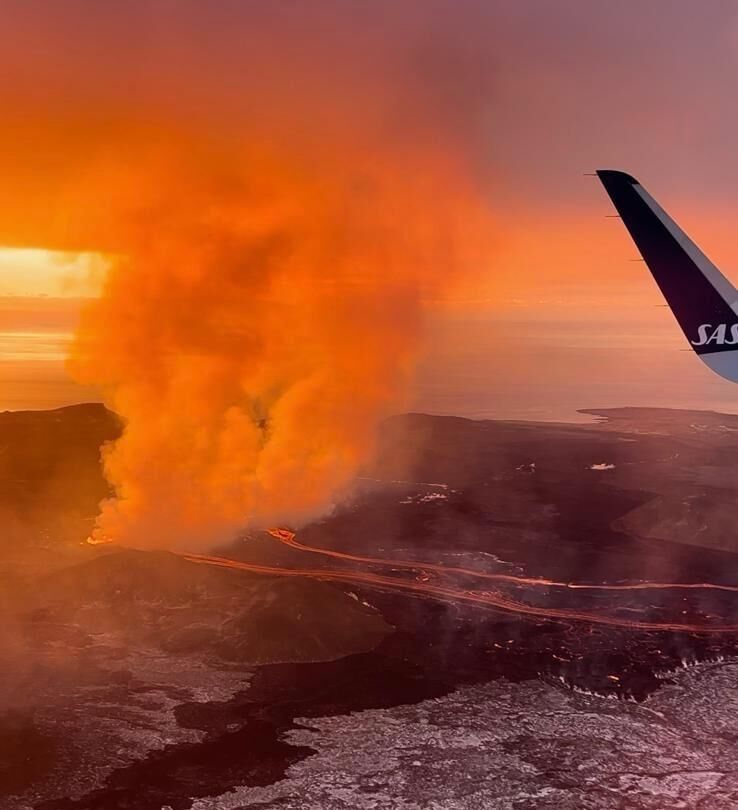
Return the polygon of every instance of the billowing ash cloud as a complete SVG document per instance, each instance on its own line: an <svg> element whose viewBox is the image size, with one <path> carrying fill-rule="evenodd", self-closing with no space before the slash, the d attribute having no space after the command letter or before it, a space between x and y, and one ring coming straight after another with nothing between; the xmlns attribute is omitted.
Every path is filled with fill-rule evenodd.
<svg viewBox="0 0 738 810"><path fill-rule="evenodd" d="M95 537L140 546L196 547L227 539L243 525L298 524L328 510L371 454L377 422L401 406L421 334L422 304L463 274L480 270L489 254L491 220L475 178L473 136L480 118L467 84L454 102L450 86L433 93L423 78L453 62L466 77L473 54L456 53L453 41L437 46L438 27L426 32L423 15L396 19L392 37L350 18L345 7L338 16L295 14L283 22L273 13L251 29L237 18L239 50L227 72L214 44L212 56L220 71L207 64L178 76L171 105L160 96L171 66L166 62L147 65L161 105L154 110L127 98L119 125L67 191L68 210L76 212L82 228L115 252L102 295L85 311L70 362L79 380L102 386L108 402L125 420L125 435L105 451L105 471L118 496L104 504ZM169 37L174 63L185 59L181 41ZM233 35L224 34L224 48L234 49Z"/></svg>

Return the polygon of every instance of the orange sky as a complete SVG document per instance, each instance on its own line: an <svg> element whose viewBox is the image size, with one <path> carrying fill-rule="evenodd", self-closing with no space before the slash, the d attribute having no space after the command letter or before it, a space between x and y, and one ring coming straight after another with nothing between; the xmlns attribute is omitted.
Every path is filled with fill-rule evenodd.
<svg viewBox="0 0 738 810"><path fill-rule="evenodd" d="M622 168L636 175L728 275L738 279L738 166L734 146L738 129L734 76L738 74L738 9L728 0L699 5L687 0L596 4L583 0L513 3L482 0L339 2L255 4L226 0L211 3L131 0L123 5L74 0L61 4L0 0L0 97L4 121L0 135L0 245L43 250L0 252L0 333L67 333L74 326L77 297L96 293L100 273L90 255L119 247L106 215L114 207L115 190L105 186L106 173L142 172L152 153L185 144L224 156L224 167L242 139L280 139L309 153L318 144L338 145L360 133L366 156L389 141L400 151L424 143L465 163L492 211L495 232L479 269L443 293L442 313L487 313L499 322L568 323L577 335L590 323L607 322L611 342L618 343L617 323L655 323L641 347L655 356L682 348L677 330L655 305L661 303L652 283L617 220L603 218L612 209L595 179L581 174L601 167ZM59 367L41 369L32 351L20 361L16 342L0 345L0 387L23 366L36 383L39 372L63 379ZM553 357L559 344L540 330L538 351ZM518 377L512 365L495 368L501 385ZM18 381L12 398L0 396L0 407L24 404ZM500 332L501 342L517 340L513 328ZM84 251L82 258L62 251Z"/></svg>

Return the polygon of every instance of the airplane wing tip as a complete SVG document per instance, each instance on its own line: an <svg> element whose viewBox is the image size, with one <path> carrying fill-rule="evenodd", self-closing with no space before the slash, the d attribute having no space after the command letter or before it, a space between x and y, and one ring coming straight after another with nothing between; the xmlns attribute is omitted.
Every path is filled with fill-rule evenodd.
<svg viewBox="0 0 738 810"><path fill-rule="evenodd" d="M614 183L624 183L630 185L640 185L638 180L628 173L619 170L607 169L597 169L596 174L605 185L609 182Z"/></svg>
<svg viewBox="0 0 738 810"><path fill-rule="evenodd" d="M692 348L712 371L731 382L738 382L738 291L636 179L624 172L612 169L600 169L596 173Z"/></svg>

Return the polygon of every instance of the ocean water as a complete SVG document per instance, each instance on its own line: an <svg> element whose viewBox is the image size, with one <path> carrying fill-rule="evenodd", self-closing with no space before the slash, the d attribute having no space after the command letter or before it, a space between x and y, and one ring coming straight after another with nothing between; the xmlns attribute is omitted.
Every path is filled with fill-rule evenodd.
<svg viewBox="0 0 738 810"><path fill-rule="evenodd" d="M712 410L738 414L738 385L725 381L707 368L687 346L667 310L663 309L638 321L561 320L504 320L488 316L438 319L428 333L426 347L418 365L410 409L432 413L457 415L480 419L489 418L543 421L589 421L589 417L577 413L579 409L632 406Z"/></svg>
<svg viewBox="0 0 738 810"><path fill-rule="evenodd" d="M527 319L507 320L492 316L446 317L430 322L409 398L399 409L469 417L551 421L582 421L589 418L576 412L580 409L604 407L641 406L701 409L738 413L738 386L721 379L708 370L686 346L671 320L649 318L641 323L547 321ZM68 332L42 330L0 332L0 410L41 409L100 399L100 391L74 383L65 370L64 360L71 337Z"/></svg>
<svg viewBox="0 0 738 810"><path fill-rule="evenodd" d="M71 338L71 333L44 330L0 331L0 410L48 409L79 402L100 400L99 392L94 389L78 385L71 379L65 368L65 359Z"/></svg>

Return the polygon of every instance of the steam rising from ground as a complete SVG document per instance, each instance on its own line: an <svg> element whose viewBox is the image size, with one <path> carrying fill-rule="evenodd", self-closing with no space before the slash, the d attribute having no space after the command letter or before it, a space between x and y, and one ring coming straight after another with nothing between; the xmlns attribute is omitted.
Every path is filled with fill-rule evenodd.
<svg viewBox="0 0 738 810"><path fill-rule="evenodd" d="M135 545L195 547L226 539L246 524L300 523L328 509L371 454L377 422L401 404L420 336L422 297L434 294L456 271L478 265L485 217L480 201L452 162L422 154L325 155L314 162L295 160L287 151L241 147L224 171L216 171L205 154L197 167L185 160L151 162L148 178L109 181L123 191L115 203L113 222L120 255L111 265L102 297L84 313L71 366L82 380L103 385L110 404L127 423L123 437L105 450L105 471L118 496L104 504L95 535Z"/></svg>
<svg viewBox="0 0 738 810"><path fill-rule="evenodd" d="M84 228L115 250L102 296L85 311L70 362L79 380L103 386L108 404L124 418L125 435L105 451L105 472L117 496L104 504L95 537L140 546L199 547L227 539L245 525L299 524L329 509L373 451L376 424L389 413L401 409L421 337L423 300L436 298L458 275L483 270L490 236L489 215L475 179L469 81L453 106L447 81L468 64L444 65L437 47L430 58L422 24L414 31L400 25L391 38L356 25L344 31L327 16L319 37L307 40L297 25L278 31L276 19L267 23L249 51L249 70L227 78L238 87L229 121L221 82L204 119L187 120L187 90L153 122L138 120L135 108L120 126L115 141L80 182L78 207L85 212ZM430 78L444 76L435 98Z"/></svg>

